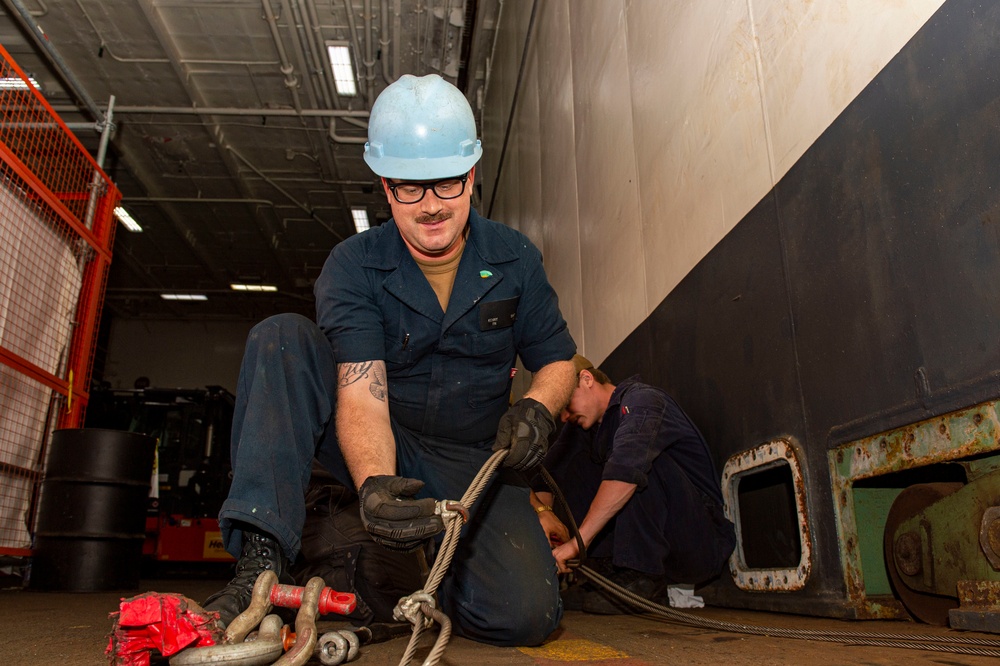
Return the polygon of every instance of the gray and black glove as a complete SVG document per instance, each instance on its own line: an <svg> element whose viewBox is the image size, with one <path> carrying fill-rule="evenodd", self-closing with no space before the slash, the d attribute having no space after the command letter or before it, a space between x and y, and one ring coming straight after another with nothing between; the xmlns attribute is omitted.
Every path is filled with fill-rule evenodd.
<svg viewBox="0 0 1000 666"><path fill-rule="evenodd" d="M416 550L422 542L444 530L443 518L435 514L436 502L433 498L414 499L415 494L425 485L421 480L386 475L370 476L362 485L359 492L361 518L363 525L374 541L391 550L405 552Z"/></svg>
<svg viewBox="0 0 1000 666"><path fill-rule="evenodd" d="M492 451L509 449L509 453L503 462L503 466L518 470L531 470L541 462L548 448L549 437L555 428L554 420L546 407L541 403L531 398L521 398L510 407L500 420L496 439Z"/></svg>

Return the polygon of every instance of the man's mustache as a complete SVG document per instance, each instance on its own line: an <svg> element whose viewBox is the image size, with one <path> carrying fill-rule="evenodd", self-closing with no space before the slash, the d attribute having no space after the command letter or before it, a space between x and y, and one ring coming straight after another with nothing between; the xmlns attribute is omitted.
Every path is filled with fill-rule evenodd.
<svg viewBox="0 0 1000 666"><path fill-rule="evenodd" d="M449 213L442 212L435 215L424 215L416 218L416 222L420 224L426 224L440 222L450 219L453 216Z"/></svg>

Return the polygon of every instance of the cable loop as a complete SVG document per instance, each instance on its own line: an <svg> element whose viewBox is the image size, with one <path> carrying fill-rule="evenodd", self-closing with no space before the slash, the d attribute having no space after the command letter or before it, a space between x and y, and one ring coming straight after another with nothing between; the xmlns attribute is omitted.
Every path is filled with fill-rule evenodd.
<svg viewBox="0 0 1000 666"><path fill-rule="evenodd" d="M468 508L458 501L450 500L441 500L436 503L435 513L441 516L442 520L448 522L453 521L457 518L460 518L463 524L467 523L469 519L469 512Z"/></svg>
<svg viewBox="0 0 1000 666"><path fill-rule="evenodd" d="M433 596L421 589L409 595L401 598L393 612L394 619L401 621L406 620L415 627L420 626L425 628L430 626L434 620L432 614L424 611L423 605L426 604L432 611L436 610L436 602Z"/></svg>

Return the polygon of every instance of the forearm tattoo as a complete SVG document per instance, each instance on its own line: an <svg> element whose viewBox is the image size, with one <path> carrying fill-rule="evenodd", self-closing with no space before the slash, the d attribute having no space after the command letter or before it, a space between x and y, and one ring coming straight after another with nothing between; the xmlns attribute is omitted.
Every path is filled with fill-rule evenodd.
<svg viewBox="0 0 1000 666"><path fill-rule="evenodd" d="M382 402L386 402L387 390L387 384L385 374L385 369L383 365L379 363L375 363L372 369L374 375L374 379L370 385L369 390L376 399Z"/></svg>
<svg viewBox="0 0 1000 666"><path fill-rule="evenodd" d="M348 363L340 364L339 375L339 386L345 387L354 383L361 379L369 376L369 372L374 364L373 360L359 363Z"/></svg>
<svg viewBox="0 0 1000 666"><path fill-rule="evenodd" d="M387 386L384 367L381 363L373 361L340 364L338 384L343 388L364 379L372 378L368 389L374 397L380 401L385 402Z"/></svg>

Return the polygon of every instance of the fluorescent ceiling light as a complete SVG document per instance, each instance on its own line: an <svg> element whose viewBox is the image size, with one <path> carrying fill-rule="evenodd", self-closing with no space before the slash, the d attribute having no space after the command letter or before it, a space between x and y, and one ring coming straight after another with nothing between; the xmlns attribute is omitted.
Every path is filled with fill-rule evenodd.
<svg viewBox="0 0 1000 666"><path fill-rule="evenodd" d="M131 232L143 232L142 228L131 216L124 208L119 206L114 209L114 214L121 223Z"/></svg>
<svg viewBox="0 0 1000 666"><path fill-rule="evenodd" d="M165 300L184 301L208 301L207 296L203 294L168 293L161 293L161 298Z"/></svg>
<svg viewBox="0 0 1000 666"><path fill-rule="evenodd" d="M356 81L348 47L340 44L328 44L328 54L334 77L335 84L338 94L345 96L353 96L357 94Z"/></svg>
<svg viewBox="0 0 1000 666"><path fill-rule="evenodd" d="M355 227L357 233L360 233L370 228L369 222L366 209L362 208L352 208L351 211Z"/></svg>
<svg viewBox="0 0 1000 666"><path fill-rule="evenodd" d="M40 89L39 85L33 77L29 76L27 84L21 77L4 77L0 78L0 90L26 90L28 87L28 83L36 89Z"/></svg>
<svg viewBox="0 0 1000 666"><path fill-rule="evenodd" d="M262 284L246 284L232 283L230 286L232 290L251 292L276 292L278 288L274 285Z"/></svg>

